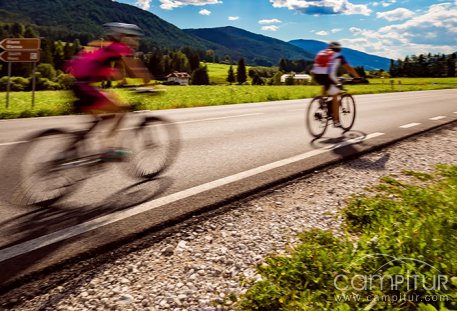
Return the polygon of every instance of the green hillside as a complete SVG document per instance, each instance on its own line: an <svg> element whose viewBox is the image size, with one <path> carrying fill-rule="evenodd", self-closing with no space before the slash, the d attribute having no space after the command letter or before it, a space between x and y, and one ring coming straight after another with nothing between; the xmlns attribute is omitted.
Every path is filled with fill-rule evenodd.
<svg viewBox="0 0 457 311"><path fill-rule="evenodd" d="M56 39L71 41L77 38L84 42L98 38L102 32L102 24L113 21L138 24L145 32L145 40L147 47L178 48L184 46L189 46L199 49L207 49L216 46L184 32L175 26L163 20L151 13L130 5L120 3L110 0L75 0L71 1L61 0L13 0L9 1L1 0L0 5L1 23L9 23L17 22L35 25L41 35L56 40Z"/></svg>
<svg viewBox="0 0 457 311"><path fill-rule="evenodd" d="M314 55L300 48L286 42L277 39L249 32L245 30L233 27L221 27L219 28L187 29L183 30L189 34L196 36L220 46L223 46L231 51L231 54L237 58L244 57L248 63L263 66L268 66L277 65L281 58L290 59L313 59Z"/></svg>

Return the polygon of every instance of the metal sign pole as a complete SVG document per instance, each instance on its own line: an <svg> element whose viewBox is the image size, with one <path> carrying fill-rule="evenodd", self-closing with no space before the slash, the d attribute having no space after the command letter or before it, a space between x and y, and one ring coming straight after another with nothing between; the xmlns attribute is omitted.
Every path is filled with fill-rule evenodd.
<svg viewBox="0 0 457 311"><path fill-rule="evenodd" d="M32 81L32 109L34 109L35 103L35 97L36 79L36 62L33 63Z"/></svg>
<svg viewBox="0 0 457 311"><path fill-rule="evenodd" d="M9 101L10 85L11 69L11 62L9 62L8 65L8 73L7 82L6 99L6 109L8 109L9 105Z"/></svg>

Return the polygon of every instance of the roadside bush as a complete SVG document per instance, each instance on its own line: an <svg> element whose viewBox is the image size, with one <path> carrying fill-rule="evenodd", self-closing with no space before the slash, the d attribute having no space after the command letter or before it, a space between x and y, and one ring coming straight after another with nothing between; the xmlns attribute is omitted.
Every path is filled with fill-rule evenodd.
<svg viewBox="0 0 457 311"><path fill-rule="evenodd" d="M61 89L67 90L71 89L71 86L74 81L74 77L72 75L68 74L60 74L57 79L57 83L60 85Z"/></svg>
<svg viewBox="0 0 457 311"><path fill-rule="evenodd" d="M301 244L291 249L284 255L271 257L257 269L263 280L255 283L241 299L239 306L244 310L431 310L457 310L457 238L457 166L440 165L433 175L408 171L404 172L411 181L407 183L391 178L382 178L383 183L372 190L373 194L354 197L343 213L346 220L345 231L351 233L340 239L329 232L316 229L300 234Z"/></svg>
<svg viewBox="0 0 457 311"><path fill-rule="evenodd" d="M11 77L10 80L10 90L13 91L24 91L28 89L29 85L29 79L21 77ZM0 91L6 91L7 89L7 77L5 76L1 78L0 79Z"/></svg>
<svg viewBox="0 0 457 311"><path fill-rule="evenodd" d="M46 78L38 77L36 83L36 89L39 90L58 90L62 89L61 85L59 83L55 82L52 81Z"/></svg>

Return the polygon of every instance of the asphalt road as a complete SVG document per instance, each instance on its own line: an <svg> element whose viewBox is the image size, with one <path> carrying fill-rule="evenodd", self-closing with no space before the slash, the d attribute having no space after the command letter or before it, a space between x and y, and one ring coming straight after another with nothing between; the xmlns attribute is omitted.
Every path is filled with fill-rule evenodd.
<svg viewBox="0 0 457 311"><path fill-rule="evenodd" d="M153 115L166 116L179 126L181 149L176 161L164 177L143 184L125 174L115 163L91 176L81 189L53 208L40 208L33 206L17 206L6 202L14 186L10 174L0 182L0 194L3 199L0 203L0 265L1 275L0 284L18 276L47 266L44 260L35 260L48 258L52 261L58 261L81 251L87 244L96 249L98 244L91 240L99 239L101 244L109 243L113 239L122 238L124 229L129 234L133 234L132 227L138 232L192 211L193 205L201 207L243 192L243 188L255 189L255 183L285 177L278 173L278 169L290 168L287 174L292 175L294 170L312 169L313 165L322 165L328 152L333 153L333 159L340 156L338 147L356 146L345 151L355 153L364 143L381 141L381 137L398 137L457 119L457 90L441 90L356 96L357 110L357 119L352 131L342 136L341 130L330 128L322 139L314 142L305 129L304 116L309 99L223 106L182 109L149 112ZM24 137L38 130L54 127L70 129L84 128L88 118L83 116L54 117L0 121L0 156L10 173L18 169L22 163L21 148ZM34 253L34 259L29 261L23 259L31 249ZM298 162L306 164L300 167L292 167ZM7 268L12 264L16 265L16 269ZM172 204L180 201L179 208ZM72 244L71 249L65 250L66 246ZM148 217L140 216L148 211ZM250 180L249 186L243 181ZM156 207L156 213L150 213Z"/></svg>

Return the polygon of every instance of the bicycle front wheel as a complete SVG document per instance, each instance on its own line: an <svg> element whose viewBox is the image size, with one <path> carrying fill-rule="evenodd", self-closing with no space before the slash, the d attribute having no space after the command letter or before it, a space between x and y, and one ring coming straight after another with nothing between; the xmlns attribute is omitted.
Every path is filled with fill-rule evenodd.
<svg viewBox="0 0 457 311"><path fill-rule="evenodd" d="M356 110L355 101L353 97L349 94L343 94L341 97L340 102L340 106L339 110L340 116L340 123L343 130L348 131L351 129L354 124L356 115Z"/></svg>
<svg viewBox="0 0 457 311"><path fill-rule="evenodd" d="M77 149L75 145L77 138L74 134L58 129L50 129L39 133L29 138L21 160L20 180L14 191L12 199L13 203L24 205L31 205L48 206L53 204L75 190L77 182L85 178L86 172L84 167L79 164Z"/></svg>
<svg viewBox="0 0 457 311"><path fill-rule="evenodd" d="M324 98L320 96L315 96L312 100L309 105L307 110L305 123L309 133L314 137L318 138L322 137L326 130L328 125L328 114L327 105Z"/></svg>
<svg viewBox="0 0 457 311"><path fill-rule="evenodd" d="M148 116L138 126L130 129L124 133L123 145L130 153L129 160L126 164L129 173L136 177L151 179L162 173L172 164L176 157L179 150L179 139L178 130L175 124L165 118L153 116Z"/></svg>

